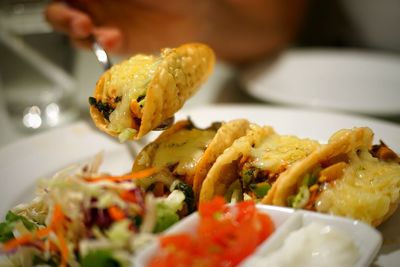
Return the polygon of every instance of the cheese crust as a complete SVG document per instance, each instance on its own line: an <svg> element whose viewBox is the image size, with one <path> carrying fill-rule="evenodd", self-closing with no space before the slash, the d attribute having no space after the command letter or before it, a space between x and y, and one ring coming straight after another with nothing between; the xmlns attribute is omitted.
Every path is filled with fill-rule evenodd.
<svg viewBox="0 0 400 267"><path fill-rule="evenodd" d="M283 206L287 206L289 197L299 189L306 174L311 172L317 168L328 168L330 163L343 162L345 167L341 170L340 175L337 179L324 183L320 186L318 196L313 204L315 211L353 218L377 226L390 217L397 208L400 198L400 165L395 161L387 161L374 157L371 153L373 134L371 129L364 127L349 129L344 129L337 132L331 137L327 143L303 160L298 162L273 185L273 195L263 200L263 203Z"/></svg>
<svg viewBox="0 0 400 267"><path fill-rule="evenodd" d="M192 187L196 197L198 197L200 191L205 177L219 155L235 141L238 137L244 136L249 125L249 121L242 119L238 119L226 122L222 122L217 128L216 124L204 129L197 128L188 120L179 121L170 128L165 131L154 141L146 146L137 156L132 167L132 171L137 171L154 166L160 170L167 169L176 177L182 180Z"/></svg>
<svg viewBox="0 0 400 267"><path fill-rule="evenodd" d="M307 156L313 151L319 147L319 142L309 139L303 139L290 135L279 135L269 126L262 127L254 124L245 136L239 139L219 157L214 165L209 172L204 182L200 197L200 201L204 201L211 200L214 196L219 195L226 196L229 187L240 178L242 180L240 184L243 188L244 179L238 176L243 170L245 165L252 170L256 170L257 172L261 173L263 182L273 183L275 179L279 179L280 174L290 167L295 162Z"/></svg>
<svg viewBox="0 0 400 267"><path fill-rule="evenodd" d="M211 73L215 62L214 52L207 45L196 43L183 45L174 49L163 49L159 57L147 55L137 55L113 67L102 75L96 85L93 102L90 108L90 114L96 126L101 130L112 136L119 136L124 135L124 139L138 139L156 127L165 120L171 117L184 105L185 101L195 93ZM99 107L106 106L109 112L105 113Z"/></svg>

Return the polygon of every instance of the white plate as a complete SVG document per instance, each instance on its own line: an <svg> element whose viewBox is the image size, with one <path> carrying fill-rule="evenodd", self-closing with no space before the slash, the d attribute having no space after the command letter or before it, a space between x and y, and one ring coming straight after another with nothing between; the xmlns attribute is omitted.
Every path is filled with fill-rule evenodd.
<svg viewBox="0 0 400 267"><path fill-rule="evenodd" d="M241 77L246 91L257 98L266 101L301 106L307 106L356 112L364 114L385 116L400 115L400 106L398 102L400 98L400 56L393 54L382 54L350 50L299 50L290 50L274 61L261 64L245 72Z"/></svg>
<svg viewBox="0 0 400 267"><path fill-rule="evenodd" d="M361 222L339 217L305 211L294 211L293 209L264 205L257 205L258 212L268 214L271 218L276 228L273 234L257 248L253 255L258 256L265 255L279 248L290 233L313 222L318 222L332 227L338 231L346 235L351 237L360 254L359 258L353 267L366 267L371 263L378 252L381 245L382 239L381 234L373 228ZM198 213L194 213L172 227L166 231L166 235L170 234L187 233L194 234L198 226L199 218ZM159 249L159 242L156 240L136 255L133 260L135 266L147 266L156 253ZM251 255L246 260L241 263L240 267L252 267Z"/></svg>
<svg viewBox="0 0 400 267"><path fill-rule="evenodd" d="M31 199L36 179L42 177L48 177L57 171L71 164L83 161L93 156L99 152L104 151L105 158L102 170L116 174L120 174L130 170L133 158L132 153L126 144L121 144L92 127L92 123L79 122L70 126L46 132L7 146L0 150L0 165L1 181L0 194L1 198L0 207L0 215L2 219L7 210L18 203ZM294 134L300 137L308 137L325 142L332 133L342 128L349 128L357 126L367 126L373 129L377 142L380 138L396 151L400 152L400 126L395 124L358 116L350 116L328 112L319 112L294 108L280 108L260 106L210 106L185 111L176 115L177 119L183 119L189 115L195 124L199 126L207 126L213 121L246 118L255 123L272 125L279 134ZM375 266L397 266L400 259L400 212L398 210L390 220L379 228L384 237L384 243ZM157 134L153 133L143 142L130 144L131 149L136 151Z"/></svg>

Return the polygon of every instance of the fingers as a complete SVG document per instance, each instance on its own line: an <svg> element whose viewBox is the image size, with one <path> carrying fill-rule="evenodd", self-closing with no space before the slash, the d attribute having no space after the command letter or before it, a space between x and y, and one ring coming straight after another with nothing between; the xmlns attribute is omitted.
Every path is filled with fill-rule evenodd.
<svg viewBox="0 0 400 267"><path fill-rule="evenodd" d="M123 35L121 31L120 30L116 28L107 27L100 27L95 29L94 34L97 40L103 47L107 51L111 53L116 53L118 54L123 53L122 48L123 39Z"/></svg>
<svg viewBox="0 0 400 267"><path fill-rule="evenodd" d="M74 39L80 39L85 38L89 36L93 30L93 25L92 21L89 16L82 12L76 9L72 8L61 2L51 2L47 7L45 11L45 15L47 20L52 26L55 30L65 33Z"/></svg>
<svg viewBox="0 0 400 267"><path fill-rule="evenodd" d="M112 54L123 54L124 52L122 49L122 38L123 40L122 34L119 30L115 28L110 28L100 27L98 28L94 28L93 35L98 43L108 52ZM82 48L92 48L92 43L90 38L85 38L83 39L71 39L72 43L75 47Z"/></svg>
<svg viewBox="0 0 400 267"><path fill-rule="evenodd" d="M91 48L91 42L88 37L92 34L96 37L97 41L110 53L121 53L122 43L122 39L123 39L121 31L116 28L108 27L95 27L90 17L85 13L62 2L51 2L47 7L45 11L45 17L55 30L65 33L69 36L74 46L81 48Z"/></svg>

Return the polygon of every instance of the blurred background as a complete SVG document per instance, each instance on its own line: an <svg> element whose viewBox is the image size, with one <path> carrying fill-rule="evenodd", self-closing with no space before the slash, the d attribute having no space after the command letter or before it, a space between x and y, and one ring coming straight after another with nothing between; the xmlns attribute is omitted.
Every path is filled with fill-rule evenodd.
<svg viewBox="0 0 400 267"><path fill-rule="evenodd" d="M238 67L219 61L213 75L200 92L186 104L184 108L213 103L249 103L271 105L290 105L314 108L322 108L376 117L396 123L400 123L400 58L400 36L397 29L400 24L400 0L375 1L371 0L311 1L305 24L296 43L276 59L261 59L256 64ZM67 37L52 30L44 19L43 12L48 0L0 0L0 125L0 147L25 136L73 122L80 119L88 119L88 99L102 70L93 53L72 47ZM114 63L123 59L113 57Z"/></svg>

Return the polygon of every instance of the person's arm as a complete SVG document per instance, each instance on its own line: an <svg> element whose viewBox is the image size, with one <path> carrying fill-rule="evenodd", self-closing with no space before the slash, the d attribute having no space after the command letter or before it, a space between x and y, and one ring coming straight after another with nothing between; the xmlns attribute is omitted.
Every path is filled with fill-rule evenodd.
<svg viewBox="0 0 400 267"><path fill-rule="evenodd" d="M206 43L214 49L218 57L224 60L237 63L246 62L273 54L284 48L294 40L302 22L307 0L203 0L199 1L185 0L172 0L166 1L156 0L73 0L69 5L58 1L49 4L46 11L46 18L54 28L69 35L76 45L83 47L88 45L86 38L93 33L101 44L111 53L131 55L135 53L157 51L163 47L175 47L188 42L201 42Z"/></svg>

